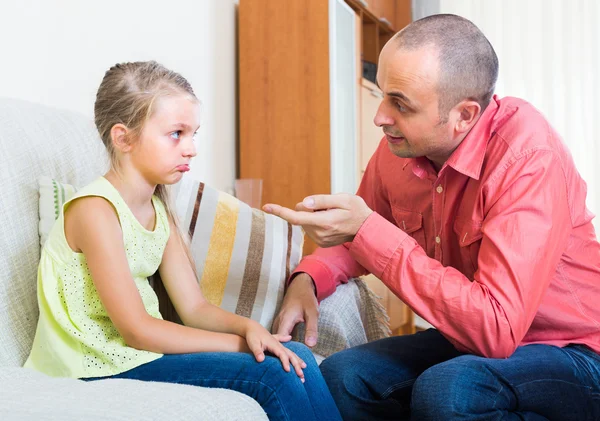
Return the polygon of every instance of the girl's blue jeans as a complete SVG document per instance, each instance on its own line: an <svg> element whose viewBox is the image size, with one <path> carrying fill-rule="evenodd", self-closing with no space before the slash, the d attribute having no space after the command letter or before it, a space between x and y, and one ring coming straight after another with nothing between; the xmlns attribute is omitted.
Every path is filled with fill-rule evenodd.
<svg viewBox="0 0 600 421"><path fill-rule="evenodd" d="M310 350L302 344L293 342L283 344L306 362L307 366L304 370L305 383L303 383L293 370L286 372L278 358L269 355L259 364L252 355L243 353L202 353L165 355L158 359L125 372L109 377L184 384L206 387L231 389L245 394L255 399L266 412L270 420L324 420L339 421L341 418L317 364ZM102 378L89 378L84 380L97 380Z"/></svg>

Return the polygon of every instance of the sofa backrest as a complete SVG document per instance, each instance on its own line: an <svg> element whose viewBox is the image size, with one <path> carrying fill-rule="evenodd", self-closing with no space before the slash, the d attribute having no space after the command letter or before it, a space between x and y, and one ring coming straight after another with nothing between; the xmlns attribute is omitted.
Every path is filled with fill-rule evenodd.
<svg viewBox="0 0 600 421"><path fill-rule="evenodd" d="M41 175L46 175L80 187L103 173L108 167L105 149L90 119L76 113L13 99L0 98L0 178L2 185L0 196L0 366L21 366L29 354L39 315L36 294L36 279L40 250L38 233L39 203L38 180Z"/></svg>

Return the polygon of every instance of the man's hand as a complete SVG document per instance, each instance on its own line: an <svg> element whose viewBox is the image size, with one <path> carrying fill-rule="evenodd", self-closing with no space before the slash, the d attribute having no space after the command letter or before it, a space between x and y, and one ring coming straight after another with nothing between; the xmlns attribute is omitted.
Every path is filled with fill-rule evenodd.
<svg viewBox="0 0 600 421"><path fill-rule="evenodd" d="M273 330L279 335L285 336L291 335L292 331L297 323L304 322L306 327L305 338L306 345L310 347L316 345L318 336L318 302L313 287L313 280L307 273L299 273L292 281L285 295L280 312L275 319L273 325Z"/></svg>
<svg viewBox="0 0 600 421"><path fill-rule="evenodd" d="M267 204L262 208L267 212L279 216L294 225L301 225L309 237L320 247L329 247L352 241L365 220L373 211L369 208L361 197L347 194L338 194L336 195L317 195L308 197L296 206L296 211L274 204Z"/></svg>

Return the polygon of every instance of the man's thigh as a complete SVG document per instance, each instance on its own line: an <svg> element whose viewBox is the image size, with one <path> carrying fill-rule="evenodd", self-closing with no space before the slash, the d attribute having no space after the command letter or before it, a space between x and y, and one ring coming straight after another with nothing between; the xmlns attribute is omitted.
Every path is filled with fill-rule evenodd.
<svg viewBox="0 0 600 421"><path fill-rule="evenodd" d="M434 328L411 335L394 336L365 344L336 353L322 362L321 369L330 387L356 388L350 392L359 395L366 394L361 398L377 400L391 398L399 400L410 398L410 393L413 383L421 373L430 367L462 354Z"/></svg>
<svg viewBox="0 0 600 421"><path fill-rule="evenodd" d="M563 348L547 345L530 345L518 348L512 356L505 360L491 360L489 366L498 372L513 389L515 393L508 393L501 397L506 405L518 411L527 411L537 413L549 419L572 420L582 421L600 419L600 357L591 351L586 352L583 347L571 346Z"/></svg>
<svg viewBox="0 0 600 421"><path fill-rule="evenodd" d="M589 350L575 346L563 348L547 345L529 345L518 348L512 356L506 359L493 359L470 355L463 355L430 368L420 377L415 387L413 397L413 413L419 414L422 419L434 419L441 414L467 417L477 415L479 419L513 419L510 414L532 413L551 420L575 420L579 421L600 419L600 357Z"/></svg>

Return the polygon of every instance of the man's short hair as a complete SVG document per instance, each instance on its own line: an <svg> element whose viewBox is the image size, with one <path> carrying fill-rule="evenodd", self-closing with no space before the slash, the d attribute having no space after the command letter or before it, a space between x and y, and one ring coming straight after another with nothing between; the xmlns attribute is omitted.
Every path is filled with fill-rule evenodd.
<svg viewBox="0 0 600 421"><path fill-rule="evenodd" d="M462 17L449 14L437 14L420 19L412 23L394 36L400 49L414 50L425 46L432 45L438 50L439 68L439 75L438 88L440 117L445 120L451 108L461 101L466 99L475 101L479 103L482 111L487 107L493 95L498 74L498 58L491 44L479 28L470 21Z"/></svg>

